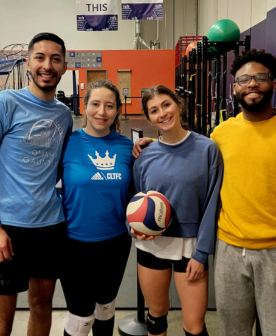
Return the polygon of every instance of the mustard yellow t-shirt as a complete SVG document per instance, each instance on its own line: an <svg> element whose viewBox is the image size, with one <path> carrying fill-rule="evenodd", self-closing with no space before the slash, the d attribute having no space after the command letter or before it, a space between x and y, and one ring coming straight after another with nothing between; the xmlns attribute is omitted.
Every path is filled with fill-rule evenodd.
<svg viewBox="0 0 276 336"><path fill-rule="evenodd" d="M251 122L244 119L241 112L236 118L231 118L216 127L211 137L218 145L224 161L224 173L221 193L222 207L218 224L218 238L229 244L251 249L259 249L272 248L276 247L276 116L264 121L256 122Z"/></svg>

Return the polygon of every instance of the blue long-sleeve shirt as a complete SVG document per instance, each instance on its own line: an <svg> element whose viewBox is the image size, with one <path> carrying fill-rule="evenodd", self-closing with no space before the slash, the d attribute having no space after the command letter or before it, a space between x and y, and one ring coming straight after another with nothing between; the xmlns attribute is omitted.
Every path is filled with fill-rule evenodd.
<svg viewBox="0 0 276 336"><path fill-rule="evenodd" d="M190 136L181 144L173 146L166 145L158 140L151 144L143 150L140 156L135 162L133 170L134 180L136 192L154 190L164 194L170 202L172 210L173 220L170 226L163 234L163 236L180 237L190 238L197 237L197 245L193 258L202 263L206 262L209 254L214 253L216 230L216 226L220 205L219 195L223 171L223 164L221 155L217 146L213 141L201 135L191 132Z"/></svg>

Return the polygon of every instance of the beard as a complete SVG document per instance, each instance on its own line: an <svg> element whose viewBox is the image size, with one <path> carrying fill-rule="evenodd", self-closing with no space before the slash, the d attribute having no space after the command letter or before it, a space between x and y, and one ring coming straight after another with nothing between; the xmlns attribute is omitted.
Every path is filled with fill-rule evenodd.
<svg viewBox="0 0 276 336"><path fill-rule="evenodd" d="M263 92L262 91L263 97L258 103L247 104L244 98L246 94L244 93L241 94L241 93L236 92L236 98L238 102L246 111L251 112L260 112L264 110L271 101L273 93L273 87L267 91Z"/></svg>
<svg viewBox="0 0 276 336"><path fill-rule="evenodd" d="M41 86L37 81L35 76L33 76L33 75L29 70L29 74L31 79L40 90L45 91L50 91L54 90L57 86L61 79L61 76L58 80L54 85L48 86Z"/></svg>

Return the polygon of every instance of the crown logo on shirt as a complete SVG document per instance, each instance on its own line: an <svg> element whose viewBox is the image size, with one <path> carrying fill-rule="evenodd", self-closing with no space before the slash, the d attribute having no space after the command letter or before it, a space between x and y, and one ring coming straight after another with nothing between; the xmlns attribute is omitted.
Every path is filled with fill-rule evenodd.
<svg viewBox="0 0 276 336"><path fill-rule="evenodd" d="M105 157L103 158L101 157L97 151L95 151L96 159L93 159L88 153L88 156L93 163L96 167L97 169L102 170L110 170L114 169L115 166L116 154L111 158L110 159L108 149L105 153Z"/></svg>

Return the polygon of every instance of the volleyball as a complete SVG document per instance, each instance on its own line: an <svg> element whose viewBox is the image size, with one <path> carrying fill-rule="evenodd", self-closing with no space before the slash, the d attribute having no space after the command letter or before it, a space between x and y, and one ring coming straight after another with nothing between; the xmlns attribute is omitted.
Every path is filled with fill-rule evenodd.
<svg viewBox="0 0 276 336"><path fill-rule="evenodd" d="M127 207L127 211L126 212L129 225L136 231L142 234L145 234L149 236L153 235L157 235L165 231L168 227L171 221L171 207L169 202L167 198L162 194L158 192L154 191L149 191L146 193L140 192L135 195L131 200Z"/></svg>

